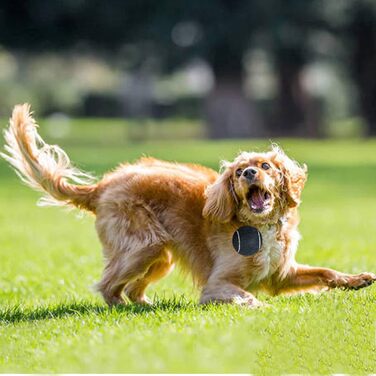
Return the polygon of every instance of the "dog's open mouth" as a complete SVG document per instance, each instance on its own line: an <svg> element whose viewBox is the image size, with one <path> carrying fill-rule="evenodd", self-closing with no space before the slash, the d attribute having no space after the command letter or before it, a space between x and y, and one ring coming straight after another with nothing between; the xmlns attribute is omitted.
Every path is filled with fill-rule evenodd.
<svg viewBox="0 0 376 376"><path fill-rule="evenodd" d="M250 187L248 192L247 197L248 204L251 210L256 213L261 213L270 208L271 202L271 194L267 191L255 185L254 185Z"/></svg>

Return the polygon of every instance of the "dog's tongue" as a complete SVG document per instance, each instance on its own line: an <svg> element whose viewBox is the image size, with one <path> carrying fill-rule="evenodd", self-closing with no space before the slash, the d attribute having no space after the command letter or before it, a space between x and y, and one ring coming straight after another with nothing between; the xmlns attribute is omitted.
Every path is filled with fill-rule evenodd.
<svg viewBox="0 0 376 376"><path fill-rule="evenodd" d="M252 208L257 209L263 209L265 200L263 192L259 189L257 189L252 193L251 198L252 204Z"/></svg>

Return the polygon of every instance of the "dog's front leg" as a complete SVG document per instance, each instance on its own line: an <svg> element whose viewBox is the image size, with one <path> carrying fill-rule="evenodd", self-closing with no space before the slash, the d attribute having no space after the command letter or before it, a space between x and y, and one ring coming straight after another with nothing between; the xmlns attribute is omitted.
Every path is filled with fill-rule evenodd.
<svg viewBox="0 0 376 376"><path fill-rule="evenodd" d="M308 290L322 288L333 288L356 289L367 287L376 281L376 274L366 272L354 275L340 272L331 269L318 267L312 267L305 265L297 265L291 269L285 278L275 283L275 292L277 293L290 292L302 290Z"/></svg>
<svg viewBox="0 0 376 376"><path fill-rule="evenodd" d="M247 306L253 308L263 306L263 303L259 301L250 293L246 291L232 283L224 279L209 279L208 283L203 288L200 300L200 304L217 303L229 303Z"/></svg>

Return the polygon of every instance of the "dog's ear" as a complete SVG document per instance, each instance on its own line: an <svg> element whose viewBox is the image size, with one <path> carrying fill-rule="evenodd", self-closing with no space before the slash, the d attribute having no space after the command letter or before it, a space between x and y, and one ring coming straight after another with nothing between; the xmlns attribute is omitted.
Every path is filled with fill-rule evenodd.
<svg viewBox="0 0 376 376"><path fill-rule="evenodd" d="M203 216L217 222L226 223L230 221L234 215L236 207L235 196L235 192L233 191L232 180L232 171L229 166L217 179L212 185L208 186L205 193L206 197L206 202L203 211Z"/></svg>
<svg viewBox="0 0 376 376"><path fill-rule="evenodd" d="M282 173L281 182L281 186L282 190L285 195L288 207L292 208L296 207L300 204L301 200L300 199L303 188L307 179L307 167L305 164L301 166L295 161L289 158L281 149L276 146L273 146L274 162Z"/></svg>

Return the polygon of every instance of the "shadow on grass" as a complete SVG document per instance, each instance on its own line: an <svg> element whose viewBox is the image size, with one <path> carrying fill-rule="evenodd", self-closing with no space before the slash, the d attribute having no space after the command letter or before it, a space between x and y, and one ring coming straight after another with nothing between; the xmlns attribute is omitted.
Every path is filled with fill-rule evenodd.
<svg viewBox="0 0 376 376"><path fill-rule="evenodd" d="M160 300L151 306L146 305L134 304L118 305L110 307L104 305L100 303L83 302L73 302L63 303L52 306L28 307L16 306L0 309L0 324L9 324L23 322L31 322L43 320L59 319L69 317L80 317L88 315L108 316L115 315L135 316L147 314L158 311L172 312L194 307L194 304L182 298L175 298L167 300Z"/></svg>

